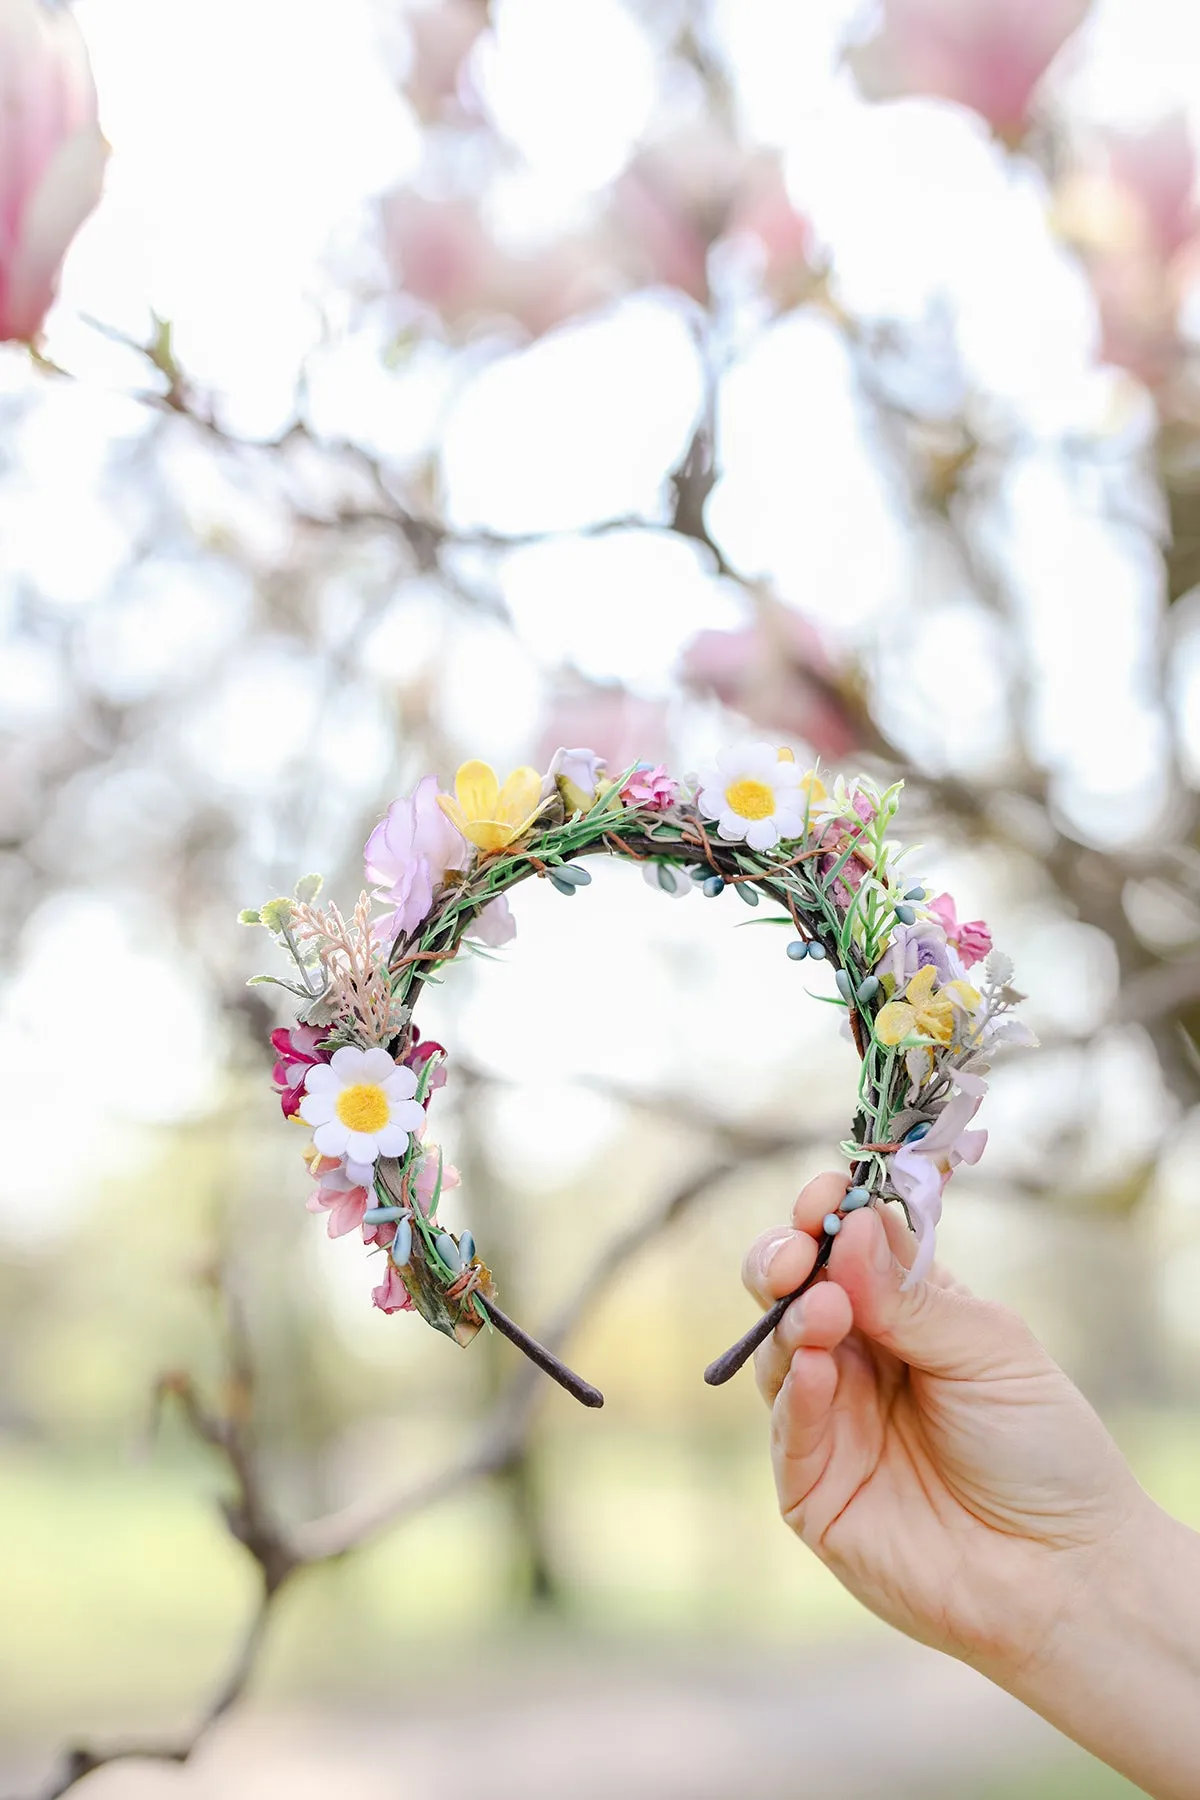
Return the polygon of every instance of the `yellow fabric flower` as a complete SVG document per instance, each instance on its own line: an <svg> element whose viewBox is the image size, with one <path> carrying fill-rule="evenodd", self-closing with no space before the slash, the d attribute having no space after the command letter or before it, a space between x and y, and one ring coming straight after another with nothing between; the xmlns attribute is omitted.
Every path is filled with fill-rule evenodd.
<svg viewBox="0 0 1200 1800"><path fill-rule="evenodd" d="M463 764L456 773L454 797L438 794L438 803L453 825L484 854L493 854L506 848L525 835L532 827L543 804L542 777L532 767L521 767L509 775L502 788L493 769L482 761L472 760Z"/></svg>
<svg viewBox="0 0 1200 1800"><path fill-rule="evenodd" d="M909 983L904 1000L892 1000L881 1009L875 1020L875 1035L885 1046L894 1047L910 1036L920 1036L944 1045L952 1043L960 1012L968 1012L979 1004L980 996L968 983L958 980L950 982L942 990L937 990L937 971L931 964L919 969Z"/></svg>

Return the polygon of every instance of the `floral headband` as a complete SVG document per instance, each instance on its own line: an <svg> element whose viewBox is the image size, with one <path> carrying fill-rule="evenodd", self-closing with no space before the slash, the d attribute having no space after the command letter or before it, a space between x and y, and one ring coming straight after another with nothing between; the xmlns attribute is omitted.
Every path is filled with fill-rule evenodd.
<svg viewBox="0 0 1200 1800"><path fill-rule="evenodd" d="M464 1344L490 1323L584 1404L600 1406L603 1397L506 1316L469 1230L455 1236L438 1220L440 1197L460 1179L425 1133L430 1101L446 1080L447 1051L418 1032L413 1013L425 983L465 949L505 944L516 932L505 895L535 875L569 898L591 882L583 857L609 853L635 860L662 890L774 902L792 962L828 964L861 1067L858 1106L843 1152L852 1168L845 1198L825 1219L812 1281L819 1278L846 1213L886 1200L899 1201L918 1242L909 1284L929 1270L945 1184L956 1166L979 1161L987 1133L971 1128L994 1050L1037 1041L1011 1011L1022 997L1009 986L1013 971L981 922L960 923L949 895L933 898L903 870L908 853L889 839L902 783L881 791L864 776L832 783L799 768L790 749L752 742L727 750L698 779L680 784L661 766L639 765L614 779L589 749L559 750L545 775L521 767L501 785L491 767L475 760L460 767L451 796L429 775L390 807L365 844L366 890L349 918L317 904L320 876L240 919L265 926L294 963L295 979L256 976L287 989L300 1003L298 1024L271 1033L282 1111L312 1129L304 1157L315 1184L308 1210L327 1213L330 1237L358 1230L382 1262L372 1300L384 1312L416 1310L434 1327ZM772 1329L795 1295L788 1295L705 1373L712 1385L728 1379Z"/></svg>

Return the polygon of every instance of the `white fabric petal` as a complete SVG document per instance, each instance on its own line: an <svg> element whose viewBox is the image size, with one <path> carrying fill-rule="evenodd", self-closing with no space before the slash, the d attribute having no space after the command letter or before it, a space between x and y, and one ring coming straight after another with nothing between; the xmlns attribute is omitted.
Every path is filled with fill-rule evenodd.
<svg viewBox="0 0 1200 1800"><path fill-rule="evenodd" d="M322 1064L309 1067L305 1080L306 1089L309 1094L324 1093L333 1094L341 1090L343 1083L331 1066Z"/></svg>
<svg viewBox="0 0 1200 1800"><path fill-rule="evenodd" d="M346 1156L343 1166L346 1179L351 1186L361 1186L372 1187L375 1175L375 1166L373 1162L360 1162Z"/></svg>
<svg viewBox="0 0 1200 1800"><path fill-rule="evenodd" d="M786 804L777 808L773 819L781 839L797 838L803 835L803 816L792 811Z"/></svg>
<svg viewBox="0 0 1200 1800"><path fill-rule="evenodd" d="M373 1047L363 1053L358 1080L366 1082L374 1082L383 1085L396 1071L396 1065L387 1051L380 1047Z"/></svg>
<svg viewBox="0 0 1200 1800"><path fill-rule="evenodd" d="M346 1151L350 1135L348 1128L339 1119L334 1118L320 1125L314 1132L313 1140L316 1147L323 1155L331 1157L341 1157Z"/></svg>
<svg viewBox="0 0 1200 1800"><path fill-rule="evenodd" d="M380 1083L389 1102L411 1099L415 1093L418 1085L418 1075L408 1066L393 1065L387 1080Z"/></svg>
<svg viewBox="0 0 1200 1800"><path fill-rule="evenodd" d="M779 842L779 834L774 819L768 818L751 822L745 829L745 841L750 848L759 851L763 851L774 847Z"/></svg>
<svg viewBox="0 0 1200 1800"><path fill-rule="evenodd" d="M307 1123L314 1126L324 1125L334 1117L335 1100L332 1095L323 1093L317 1094L308 1093L302 1097L298 1108L299 1116Z"/></svg>
<svg viewBox="0 0 1200 1800"><path fill-rule="evenodd" d="M798 763L776 760L773 778L776 786L783 789L798 789L803 781L805 772Z"/></svg>
<svg viewBox="0 0 1200 1800"><path fill-rule="evenodd" d="M724 784L722 772L717 766L710 766L698 772L695 778L699 790L720 790Z"/></svg>
<svg viewBox="0 0 1200 1800"><path fill-rule="evenodd" d="M388 1157L399 1157L407 1149L410 1134L398 1124L388 1123L376 1134L376 1138L379 1154Z"/></svg>
<svg viewBox="0 0 1200 1800"><path fill-rule="evenodd" d="M354 1046L343 1046L333 1053L330 1065L345 1084L357 1083L362 1080L361 1067L365 1054L362 1050Z"/></svg>
<svg viewBox="0 0 1200 1800"><path fill-rule="evenodd" d="M741 755L742 768L747 773L769 781L773 780L780 766L776 747L768 743L757 742L743 747Z"/></svg>
<svg viewBox="0 0 1200 1800"><path fill-rule="evenodd" d="M424 1124L425 1118L424 1107L418 1102L410 1098L390 1103L388 1124L398 1126L410 1132L415 1132Z"/></svg>
<svg viewBox="0 0 1200 1800"><path fill-rule="evenodd" d="M746 835L746 820L731 811L723 811L720 816L718 824L718 835L723 839L730 841L739 841Z"/></svg>
<svg viewBox="0 0 1200 1800"><path fill-rule="evenodd" d="M724 794L719 782L715 782L708 786L701 788L697 796L697 806L702 815L707 818L717 818L725 807Z"/></svg>
<svg viewBox="0 0 1200 1800"><path fill-rule="evenodd" d="M377 1134L354 1131L348 1131L345 1152L354 1161L364 1163L373 1163L378 1153Z"/></svg>

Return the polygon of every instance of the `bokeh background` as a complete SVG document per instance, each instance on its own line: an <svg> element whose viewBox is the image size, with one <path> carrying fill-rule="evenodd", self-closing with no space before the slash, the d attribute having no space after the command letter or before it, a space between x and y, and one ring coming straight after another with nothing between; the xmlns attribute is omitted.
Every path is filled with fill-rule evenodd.
<svg viewBox="0 0 1200 1800"><path fill-rule="evenodd" d="M777 1522L753 1383L707 1391L699 1371L748 1322L739 1257L845 1135L857 1075L807 976L736 908L652 895L629 867L605 866L570 907L541 882L517 892L518 939L494 968L470 961L424 1000L422 1024L452 1048L438 1131L465 1178L446 1210L473 1228L511 1309L537 1330L569 1311L568 1356L608 1393L599 1416L522 1377L500 1339L459 1351L412 1319L372 1311L372 1263L303 1210L309 1184L269 1083L270 989L246 987L266 944L234 917L314 868L352 902L365 836L392 796L472 755L506 769L571 743L687 769L748 728L885 780L903 775L920 870L1014 955L1043 1049L996 1071L986 1163L954 1183L941 1248L965 1279L1021 1307L1108 1419L1154 1495L1200 1525L1200 1056L1200 555L1199 218L1195 206L1200 14L1180 0L430 0L79 0L111 154L104 200L76 240L39 352L0 352L0 1144L0 1776L14 1794L42 1793L63 1747L185 1742L226 1679L257 1606L258 1567L236 1536L247 1479L203 1430L245 1449L256 1516L309 1551L364 1541L285 1582L249 1658L247 1690L186 1765L118 1761L85 1778L88 1798L438 1795L867 1800L1093 1800L1134 1791L966 1670L901 1641L861 1612Z"/></svg>

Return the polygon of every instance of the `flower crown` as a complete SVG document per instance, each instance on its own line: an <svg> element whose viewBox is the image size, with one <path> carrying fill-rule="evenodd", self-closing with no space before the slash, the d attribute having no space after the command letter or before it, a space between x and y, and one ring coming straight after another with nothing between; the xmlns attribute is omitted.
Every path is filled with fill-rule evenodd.
<svg viewBox="0 0 1200 1800"><path fill-rule="evenodd" d="M519 768L501 785L491 767L475 760L460 767L451 796L430 775L390 807L365 844L366 890L349 918L317 903L322 881L314 875L241 920L264 926L293 960L296 980L254 976L285 988L300 1001L299 1023L273 1031L274 1077L284 1114L312 1128L304 1158L315 1183L308 1210L327 1213L330 1237L357 1230L383 1261L373 1303L385 1312L416 1310L434 1327L464 1344L490 1322L585 1404L600 1405L603 1397L507 1318L469 1230L455 1236L437 1218L441 1195L460 1179L425 1133L430 1101L447 1079L445 1047L421 1037L412 1016L423 986L464 949L505 944L516 932L505 894L535 875L569 898L592 881L582 857L607 853L632 859L664 891L774 901L792 962L828 964L861 1066L857 1112L842 1150L852 1166L846 1196L824 1221L815 1280L847 1213L879 1201L898 1200L918 1241L909 1284L929 1270L946 1181L958 1164L978 1162L987 1134L971 1128L995 1048L1036 1042L1013 1014L1012 963L994 950L983 922L960 922L950 896L932 897L903 870L909 853L890 840L902 783L881 791L863 776L826 783L815 769L804 773L789 749L752 742L727 750L698 778L680 784L660 765L640 764L614 779L589 749L559 750L546 774ZM788 1296L705 1374L712 1384L727 1379L771 1329L793 1296Z"/></svg>

